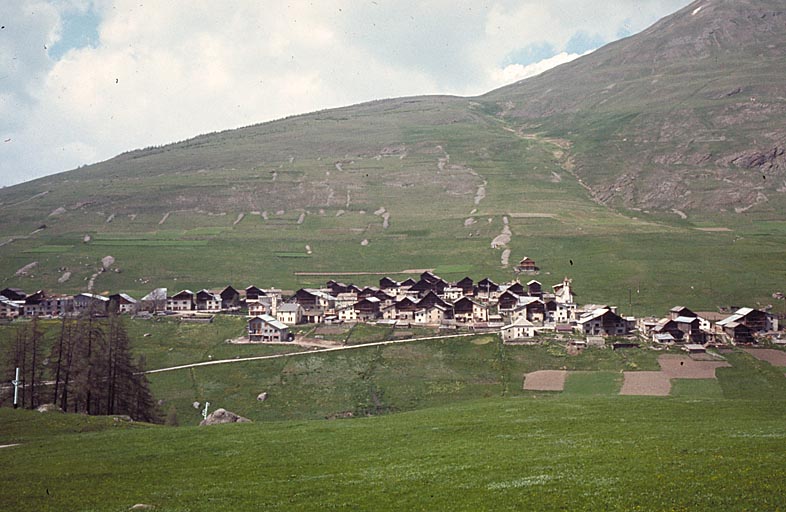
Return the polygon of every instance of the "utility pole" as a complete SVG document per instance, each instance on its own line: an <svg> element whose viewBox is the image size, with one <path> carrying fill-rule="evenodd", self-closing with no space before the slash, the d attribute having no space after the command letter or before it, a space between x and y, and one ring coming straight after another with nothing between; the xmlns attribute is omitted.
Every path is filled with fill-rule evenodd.
<svg viewBox="0 0 786 512"><path fill-rule="evenodd" d="M16 367L15 374L15 379L11 381L11 382L14 387L14 398L13 405L14 409L18 409L18 393L20 382L19 375L20 371L19 367Z"/></svg>

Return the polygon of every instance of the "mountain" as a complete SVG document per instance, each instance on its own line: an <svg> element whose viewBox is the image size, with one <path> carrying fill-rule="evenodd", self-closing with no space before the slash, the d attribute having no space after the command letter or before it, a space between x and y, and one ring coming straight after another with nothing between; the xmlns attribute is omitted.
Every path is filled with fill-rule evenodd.
<svg viewBox="0 0 786 512"><path fill-rule="evenodd" d="M606 46L582 58L525 81L489 93L482 99L496 103L499 115L515 122L523 132L541 132L571 140L577 173L591 188L593 196L605 203L627 207L709 211L746 209L773 200L779 212L783 210L786 172L786 4L771 0L699 0L637 35Z"/></svg>
<svg viewBox="0 0 786 512"><path fill-rule="evenodd" d="M197 137L180 143L128 152L108 161L0 190L0 285L75 291L87 288L145 293L158 286L177 288L258 284L292 288L320 284L331 277L373 284L381 274L435 268L444 278L483 277L510 280L516 260L528 256L538 261L546 287L569 274L584 286L583 301L626 303L633 311L664 307L677 302L704 307L749 301L766 303L783 272L786 213L786 13L774 0L700 0L643 31L541 75L475 98L432 96L375 101ZM109 254L117 262L106 272L99 261ZM696 260L707 264L697 272Z"/></svg>

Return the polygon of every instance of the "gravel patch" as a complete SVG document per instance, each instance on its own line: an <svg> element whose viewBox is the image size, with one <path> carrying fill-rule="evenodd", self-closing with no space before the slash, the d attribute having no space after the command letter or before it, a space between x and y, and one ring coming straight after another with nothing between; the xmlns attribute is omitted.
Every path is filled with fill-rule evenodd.
<svg viewBox="0 0 786 512"><path fill-rule="evenodd" d="M774 349L743 349L743 350L757 359L767 362L776 367L786 367L786 352Z"/></svg>
<svg viewBox="0 0 786 512"><path fill-rule="evenodd" d="M671 389L671 383L667 374L663 372L645 371L640 372L624 372L624 382L619 394L624 395L655 396L668 396Z"/></svg>
<svg viewBox="0 0 786 512"><path fill-rule="evenodd" d="M716 375L715 370L720 367L730 367L731 365L724 361L699 361L691 359L689 356L673 355L661 355L658 360L662 370L669 378L688 379L715 379Z"/></svg>
<svg viewBox="0 0 786 512"><path fill-rule="evenodd" d="M544 370L526 374L523 386L523 390L538 391L563 391L568 371L556 370Z"/></svg>

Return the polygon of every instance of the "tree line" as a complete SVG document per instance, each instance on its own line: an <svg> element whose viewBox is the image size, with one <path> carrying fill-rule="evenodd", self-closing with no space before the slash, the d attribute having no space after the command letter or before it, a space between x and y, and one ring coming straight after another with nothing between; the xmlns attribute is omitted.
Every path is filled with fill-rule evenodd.
<svg viewBox="0 0 786 512"><path fill-rule="evenodd" d="M37 319L19 326L5 356L6 384L14 378L16 369L19 368L18 404L21 408L34 409L43 404L53 404L64 411L94 415L127 415L137 421L158 422L160 417L146 377L142 372L144 365L143 356L134 362L131 354L129 337L122 318L112 315L107 319L97 318L88 312L76 318L63 317L56 338L47 342ZM14 386L3 385L3 403L13 401Z"/></svg>

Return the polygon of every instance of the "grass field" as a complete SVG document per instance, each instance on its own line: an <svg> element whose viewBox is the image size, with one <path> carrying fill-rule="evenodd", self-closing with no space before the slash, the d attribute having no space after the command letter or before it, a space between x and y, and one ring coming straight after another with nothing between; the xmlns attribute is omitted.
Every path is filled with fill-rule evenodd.
<svg viewBox="0 0 786 512"><path fill-rule="evenodd" d="M658 352L636 349L623 350L589 349L572 356L556 341L536 346L503 345L493 334L467 338L416 342L150 374L151 385L165 412L174 404L181 428L150 426L105 418L0 409L0 444L22 444L0 449L2 510L126 510L136 503L155 504L156 510L179 511L258 509L273 510L426 510L776 510L786 506L786 472L782 463L786 424L786 377L781 370L740 350L724 354L731 367L717 369L717 380L673 380L672 396L660 398L619 396L623 371L658 370ZM242 325L242 319L221 317L213 324L186 324L167 319L128 322L135 353L146 355L149 368L236 356L273 354L301 347L226 344ZM522 390L523 375L541 369L570 369L564 392L531 392ZM252 424L196 428L201 415L192 402L223 407L255 420ZM368 341L392 336L385 329L368 327L351 334ZM13 339L14 326L0 327L0 349ZM57 322L45 322L50 339ZM262 390L269 394L265 402L255 400Z"/></svg>
<svg viewBox="0 0 786 512"><path fill-rule="evenodd" d="M90 419L0 409L5 441L21 442L20 446L0 450L3 472L0 496L4 510L75 510L120 511L142 502L163 511L274 510L776 510L786 507L786 473L782 459L786 425L784 402L776 400L749 400L555 396L492 398L380 417L330 421L288 421L212 427L150 428L113 423L110 419Z"/></svg>

